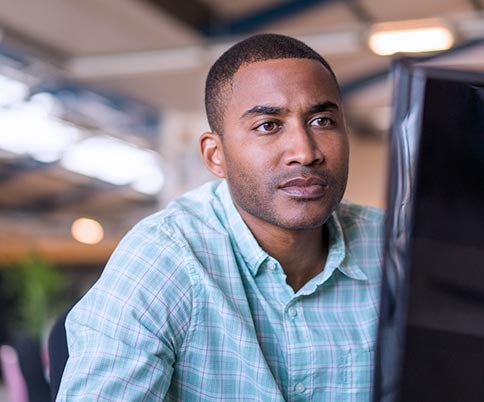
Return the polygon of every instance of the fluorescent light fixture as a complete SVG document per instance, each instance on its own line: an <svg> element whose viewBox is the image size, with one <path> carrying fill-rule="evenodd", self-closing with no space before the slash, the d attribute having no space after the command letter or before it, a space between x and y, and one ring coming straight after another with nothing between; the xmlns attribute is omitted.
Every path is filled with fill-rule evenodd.
<svg viewBox="0 0 484 402"><path fill-rule="evenodd" d="M29 89L26 83L15 80L3 75L0 75L0 108L11 105L15 103L24 99L28 95Z"/></svg>
<svg viewBox="0 0 484 402"><path fill-rule="evenodd" d="M15 154L22 155L26 154L42 162L53 162L59 159L63 151L69 146L74 143L80 138L80 131L75 127L59 120L49 114L43 105L37 104L33 102L22 102L11 107L0 109L0 148Z"/></svg>
<svg viewBox="0 0 484 402"><path fill-rule="evenodd" d="M89 176L117 185L130 185L137 191L149 194L155 194L161 189L164 180L159 157L155 152L140 148L121 140L105 135L100 135L85 139L70 147L63 155L61 162L66 169Z"/></svg>
<svg viewBox="0 0 484 402"><path fill-rule="evenodd" d="M437 51L448 49L454 44L454 38L452 32L440 20L432 19L427 19L423 20L416 20L400 21L377 24L374 25L370 34L368 42L370 49L375 53L379 55L391 55L397 53L411 53Z"/></svg>

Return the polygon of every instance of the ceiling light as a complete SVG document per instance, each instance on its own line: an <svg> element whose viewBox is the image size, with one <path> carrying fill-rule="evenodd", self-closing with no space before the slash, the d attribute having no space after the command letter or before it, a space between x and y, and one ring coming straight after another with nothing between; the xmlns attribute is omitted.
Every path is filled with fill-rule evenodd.
<svg viewBox="0 0 484 402"><path fill-rule="evenodd" d="M98 243L102 240L104 236L104 232L103 228L101 224L95 220L87 218L79 218L72 223L71 230L72 236L78 241L82 243L87 244L93 245Z"/></svg>
<svg viewBox="0 0 484 402"><path fill-rule="evenodd" d="M35 159L45 163L56 161L65 149L77 141L80 137L80 132L76 127L65 122L59 120L49 114L42 105L35 104L34 102L22 102L8 108L0 109L0 148L19 155L25 154L29 155Z"/></svg>
<svg viewBox="0 0 484 402"><path fill-rule="evenodd" d="M3 107L9 106L23 100L28 94L29 88L27 84L0 74L0 108Z"/></svg>
<svg viewBox="0 0 484 402"><path fill-rule="evenodd" d="M454 38L451 31L439 20L432 19L428 20L413 20L384 23L374 25L370 34L368 42L370 49L375 53L379 55L391 55L397 53L409 53L438 51L448 49L454 44Z"/></svg>
<svg viewBox="0 0 484 402"><path fill-rule="evenodd" d="M164 178L160 163L160 158L155 152L140 148L124 141L105 135L100 135L83 140L72 146L64 153L61 162L66 169L89 176L117 185L130 185L137 191L149 194L156 194L162 187Z"/></svg>

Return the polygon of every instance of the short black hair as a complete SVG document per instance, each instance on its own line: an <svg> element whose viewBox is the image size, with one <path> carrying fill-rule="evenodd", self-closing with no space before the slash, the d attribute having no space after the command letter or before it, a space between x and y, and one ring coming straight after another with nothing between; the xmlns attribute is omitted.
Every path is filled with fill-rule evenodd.
<svg viewBox="0 0 484 402"><path fill-rule="evenodd" d="M211 130L220 134L222 133L224 110L227 99L226 89L231 83L233 77L241 66L252 63L275 59L296 58L317 60L325 67L334 79L338 87L336 76L327 61L318 53L301 41L291 37L277 34L264 33L255 35L239 42L223 53L216 61L211 68L206 79L205 94L205 105L208 122Z"/></svg>

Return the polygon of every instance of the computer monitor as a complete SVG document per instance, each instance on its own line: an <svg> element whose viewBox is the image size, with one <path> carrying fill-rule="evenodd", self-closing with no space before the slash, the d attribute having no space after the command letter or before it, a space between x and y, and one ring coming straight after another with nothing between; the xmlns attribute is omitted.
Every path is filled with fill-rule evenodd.
<svg viewBox="0 0 484 402"><path fill-rule="evenodd" d="M484 402L484 73L423 66L403 60L394 64L393 72L394 88L393 125L391 130L387 210L385 230L384 266L379 328L377 338L373 402L427 402L431 401Z"/></svg>

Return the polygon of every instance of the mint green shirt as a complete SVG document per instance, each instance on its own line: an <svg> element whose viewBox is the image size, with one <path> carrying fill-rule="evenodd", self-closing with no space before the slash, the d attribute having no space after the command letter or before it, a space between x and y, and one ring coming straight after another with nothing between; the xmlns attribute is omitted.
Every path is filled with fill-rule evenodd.
<svg viewBox="0 0 484 402"><path fill-rule="evenodd" d="M381 277L382 211L343 202L326 223L329 232L330 250L324 270L296 293L286 282L286 277L279 263L261 248L233 205L226 181L209 183L172 202L167 208L141 221L121 241L98 281L68 315L67 328L70 357L63 376L58 401L273 401L370 401Z"/></svg>

